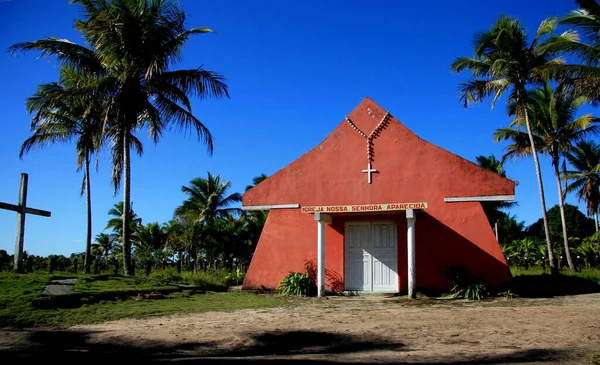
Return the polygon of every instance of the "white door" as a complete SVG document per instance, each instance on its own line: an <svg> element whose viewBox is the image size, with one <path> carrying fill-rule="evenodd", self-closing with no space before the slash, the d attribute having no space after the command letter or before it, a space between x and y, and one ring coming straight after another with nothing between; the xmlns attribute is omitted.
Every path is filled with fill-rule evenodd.
<svg viewBox="0 0 600 365"><path fill-rule="evenodd" d="M345 290L370 291L397 291L397 228L395 223L385 222L348 222L345 228Z"/></svg>

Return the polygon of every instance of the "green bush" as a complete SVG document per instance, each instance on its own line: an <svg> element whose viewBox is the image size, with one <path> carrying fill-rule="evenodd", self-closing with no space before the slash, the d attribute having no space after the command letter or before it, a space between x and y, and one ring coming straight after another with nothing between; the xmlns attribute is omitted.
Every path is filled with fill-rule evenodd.
<svg viewBox="0 0 600 365"><path fill-rule="evenodd" d="M454 298L462 297L471 300L480 300L489 297L489 292L486 285L480 280L473 280L467 267L461 266L450 267L446 272L447 276L453 284L451 291Z"/></svg>
<svg viewBox="0 0 600 365"><path fill-rule="evenodd" d="M316 288L315 284L308 274L305 274L297 272L290 272L280 283L277 290L281 295L286 296L305 296L314 295Z"/></svg>
<svg viewBox="0 0 600 365"><path fill-rule="evenodd" d="M500 292L497 294L499 297L503 297L506 299L510 299L517 298L520 296L515 293L508 289L508 290Z"/></svg>

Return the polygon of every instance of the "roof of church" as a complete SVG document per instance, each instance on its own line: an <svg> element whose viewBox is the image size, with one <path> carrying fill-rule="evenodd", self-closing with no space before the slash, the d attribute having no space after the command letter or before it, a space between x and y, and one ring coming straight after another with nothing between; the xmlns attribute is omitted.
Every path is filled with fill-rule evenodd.
<svg viewBox="0 0 600 365"><path fill-rule="evenodd" d="M432 208L443 203L443 198L452 197L503 195L513 195L515 183L418 137L396 118L367 97L319 144L243 195L243 206L285 204L318 205L351 204L368 204L390 202L428 202ZM369 169L377 171L362 172Z"/></svg>

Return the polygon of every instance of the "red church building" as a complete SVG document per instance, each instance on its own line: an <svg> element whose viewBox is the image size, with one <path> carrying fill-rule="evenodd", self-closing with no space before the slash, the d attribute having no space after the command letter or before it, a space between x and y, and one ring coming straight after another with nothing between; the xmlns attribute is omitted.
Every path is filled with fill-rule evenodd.
<svg viewBox="0 0 600 365"><path fill-rule="evenodd" d="M451 284L446 276L447 268L464 265L475 276L494 286L510 278L509 269L482 206L482 202L513 200L515 183L420 138L373 101L367 97L318 145L243 195L243 209L270 211L244 282L243 289L274 288L291 271L303 271L306 260L312 260L318 264L319 295L332 288L351 291L406 292L413 297L416 289L448 289Z"/></svg>

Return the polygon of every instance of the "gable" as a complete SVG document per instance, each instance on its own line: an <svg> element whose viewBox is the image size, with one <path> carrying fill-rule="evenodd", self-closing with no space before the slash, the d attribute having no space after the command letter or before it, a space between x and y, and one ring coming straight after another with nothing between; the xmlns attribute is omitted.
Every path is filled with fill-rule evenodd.
<svg viewBox="0 0 600 365"><path fill-rule="evenodd" d="M502 195L514 195L514 182L498 175L420 138L391 115L381 124L382 119L387 112L369 98L365 98L348 116L352 124L344 120L318 145L243 195L243 206L287 204L318 205L368 204L394 202L428 202L430 208L443 207L445 197L456 197ZM373 138L372 149L372 168L378 171L372 175L372 184L368 183L367 174L361 171L367 168L368 158L367 141L358 130L367 136L381 123Z"/></svg>

